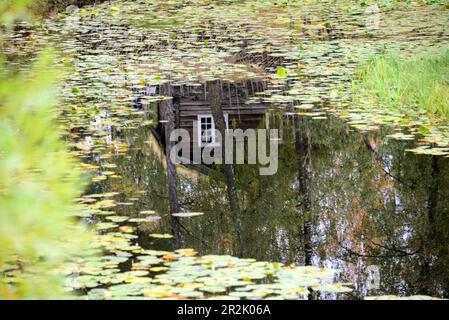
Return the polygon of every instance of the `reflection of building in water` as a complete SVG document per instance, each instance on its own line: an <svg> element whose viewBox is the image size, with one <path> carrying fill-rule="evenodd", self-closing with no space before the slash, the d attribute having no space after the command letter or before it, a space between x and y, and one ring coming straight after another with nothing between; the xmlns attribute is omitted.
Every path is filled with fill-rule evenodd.
<svg viewBox="0 0 449 320"><path fill-rule="evenodd" d="M174 129L184 129L188 131L191 139L191 151L195 143L197 147L202 148L207 145L211 146L220 144L215 133L218 128L216 127L209 100L207 84L200 84L196 85L171 85L172 109L174 116ZM233 83L223 81L220 83L221 107L227 128L244 130L259 127L266 112L267 105L262 102L258 98L267 87L267 81L254 81L249 80ZM160 103L146 104L141 102L146 100L143 96L135 101L135 107L146 110L152 109L156 109L158 122L157 126L153 131L161 142L165 141L163 126L165 121L161 112ZM166 95L161 93L159 86L152 86L145 89L145 96Z"/></svg>

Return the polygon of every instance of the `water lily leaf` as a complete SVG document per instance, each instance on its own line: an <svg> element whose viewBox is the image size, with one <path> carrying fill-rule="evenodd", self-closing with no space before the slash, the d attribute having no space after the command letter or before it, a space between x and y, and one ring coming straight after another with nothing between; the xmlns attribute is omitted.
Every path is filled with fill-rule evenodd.
<svg viewBox="0 0 449 320"><path fill-rule="evenodd" d="M354 290L350 288L341 284L328 284L326 285L312 286L312 289L318 291L333 293L342 293L351 292Z"/></svg>
<svg viewBox="0 0 449 320"><path fill-rule="evenodd" d="M148 235L153 238L162 239L166 239L173 238L173 235L169 234L160 234L155 233Z"/></svg>
<svg viewBox="0 0 449 320"><path fill-rule="evenodd" d="M276 72L277 75L282 78L286 78L287 76L287 70L284 68L281 67L277 69Z"/></svg>
<svg viewBox="0 0 449 320"><path fill-rule="evenodd" d="M173 213L172 215L176 217L192 217L204 215L204 213L200 212L184 212L180 213Z"/></svg>

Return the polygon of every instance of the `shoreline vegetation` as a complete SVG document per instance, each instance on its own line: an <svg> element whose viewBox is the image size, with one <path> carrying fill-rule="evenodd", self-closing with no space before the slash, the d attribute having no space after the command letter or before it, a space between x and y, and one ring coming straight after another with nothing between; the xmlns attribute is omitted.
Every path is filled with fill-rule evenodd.
<svg viewBox="0 0 449 320"><path fill-rule="evenodd" d="M54 88L60 70L55 67L55 52L47 48L42 48L33 63L25 69L18 72L0 53L0 206L0 300L21 299L57 299L67 296L63 286L65 279L61 272L55 271L74 257L83 257L88 244L92 241L91 234L84 223L76 217L75 199L80 196L86 184L78 160L73 157L62 137L63 133L56 122L57 112L57 94ZM27 1L12 3L8 10L8 17L0 11L0 21L14 21L25 18Z"/></svg>
<svg viewBox="0 0 449 320"><path fill-rule="evenodd" d="M430 54L418 54L405 57L395 53L386 53L373 57L356 72L353 91L358 96L370 99L382 109L398 111L406 118L412 111L416 115L426 115L438 121L449 119L449 47L438 52Z"/></svg>

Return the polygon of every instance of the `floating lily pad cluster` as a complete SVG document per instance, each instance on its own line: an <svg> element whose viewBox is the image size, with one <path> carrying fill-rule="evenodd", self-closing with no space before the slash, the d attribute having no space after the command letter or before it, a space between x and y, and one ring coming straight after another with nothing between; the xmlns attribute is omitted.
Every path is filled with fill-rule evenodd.
<svg viewBox="0 0 449 320"><path fill-rule="evenodd" d="M98 235L92 246L92 252L101 251L104 255L97 255L67 265L57 272L67 275L66 286L68 290L78 292L81 299L135 299L139 298L154 299L201 299L205 298L218 299L304 299L313 291L333 293L343 293L353 291L349 284L332 282L337 270L310 266L306 267L269 262L256 261L255 259L243 259L226 255L211 255L199 256L194 249L180 249L175 251L145 250L135 243L136 235L112 231ZM172 237L168 234L149 234L148 236L163 241ZM99 232L104 230L104 223L95 225ZM108 226L109 230L118 226Z"/></svg>
<svg viewBox="0 0 449 320"><path fill-rule="evenodd" d="M325 1L291 2L279 3L271 0L238 2L232 1L141 1L131 2L114 1L112 6L108 3L85 8L49 21L43 28L48 41L58 43L64 53L64 64L73 66L64 93L69 113L79 122L85 113L95 114L103 126L116 125L131 127L139 124L134 122L116 123L114 116L130 113L129 108L139 97L144 105L155 107L153 103L170 97L148 94L148 89L169 81L174 85L199 86L210 80L219 78L226 82L236 82L248 80L270 80L270 88L245 103L264 102L297 114L309 116L317 120L324 119L327 113L333 113L347 120L350 125L361 131L379 130L380 125L394 125L406 136L411 134L436 154L448 154L442 149L449 144L447 125L420 113L391 111L359 97L354 98L351 93L351 84L355 68L367 58L384 50L400 50L406 54L447 45L447 13L444 7L399 4L388 1L377 2L376 7L355 1L333 1L331 6ZM146 124L154 123L156 119L150 117ZM422 153L420 147L413 152ZM400 139L401 134L391 138Z"/></svg>

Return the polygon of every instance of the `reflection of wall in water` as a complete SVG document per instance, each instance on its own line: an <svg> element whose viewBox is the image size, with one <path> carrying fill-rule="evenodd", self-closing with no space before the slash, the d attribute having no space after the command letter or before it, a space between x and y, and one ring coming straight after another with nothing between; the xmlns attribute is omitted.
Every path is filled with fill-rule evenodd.
<svg viewBox="0 0 449 320"><path fill-rule="evenodd" d="M263 81L254 81L249 80L233 83L224 81L220 82L221 90L222 109L228 128L245 130L251 128L257 128L264 117L267 105L259 100L257 96L267 89L267 82ZM201 143L201 137L194 128L196 121L202 129L199 133L204 135L205 129L210 129L212 132L207 142L215 143L215 135L213 134L213 129L217 129L214 124L209 101L207 84L200 84L196 85L172 85L173 109L175 117L175 129L186 129L190 133L191 143L190 150L193 150L193 144L195 143L202 148L206 142ZM160 141L165 141L164 133L162 129L163 123L160 110L159 105L155 103L157 110L158 124L156 128L156 132ZM150 86L145 89L143 93L148 96L154 96L159 94L159 87L155 86ZM142 108L147 110L153 106L143 106L139 97L135 102L135 107L140 109Z"/></svg>

